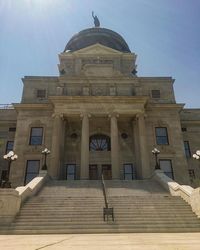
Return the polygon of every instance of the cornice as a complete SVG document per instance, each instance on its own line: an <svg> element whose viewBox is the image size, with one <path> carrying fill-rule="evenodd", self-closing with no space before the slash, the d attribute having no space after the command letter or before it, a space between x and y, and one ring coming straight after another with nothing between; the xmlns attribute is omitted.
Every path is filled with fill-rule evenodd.
<svg viewBox="0 0 200 250"><path fill-rule="evenodd" d="M147 110L158 109L176 109L180 111L182 110L185 104L173 103L148 103L147 108Z"/></svg>
<svg viewBox="0 0 200 250"><path fill-rule="evenodd" d="M183 124L200 124L200 120L186 120L180 119L182 125Z"/></svg>
<svg viewBox="0 0 200 250"><path fill-rule="evenodd" d="M19 104L13 104L15 110L19 111L22 110L51 110L52 108L52 104L48 103L50 104L32 103L21 103Z"/></svg>

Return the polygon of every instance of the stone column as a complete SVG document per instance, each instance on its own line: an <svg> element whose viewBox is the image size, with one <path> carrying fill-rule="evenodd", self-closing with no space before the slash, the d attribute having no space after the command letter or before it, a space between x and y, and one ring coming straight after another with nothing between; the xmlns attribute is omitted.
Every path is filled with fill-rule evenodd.
<svg viewBox="0 0 200 250"><path fill-rule="evenodd" d="M80 179L89 179L89 115L87 114L83 114L81 115L82 119L82 125L81 142L81 164L80 175Z"/></svg>
<svg viewBox="0 0 200 250"><path fill-rule="evenodd" d="M57 179L59 178L60 167L61 151L61 138L63 131L63 125L62 127L63 121L63 116L60 114L54 114L53 128L52 135L52 141L51 154L51 158L50 165L48 168L48 172L51 177Z"/></svg>
<svg viewBox="0 0 200 250"><path fill-rule="evenodd" d="M120 174L119 157L119 145L118 130L117 117L116 115L112 115L110 116L111 134L111 154L112 172L112 179L120 179Z"/></svg>
<svg viewBox="0 0 200 250"><path fill-rule="evenodd" d="M138 123L138 134L139 138L140 152L141 172L142 176L141 176L143 179L151 177L150 176L150 170L149 159L149 155L147 150L146 133L145 119L144 114L139 114L135 117L137 117Z"/></svg>
<svg viewBox="0 0 200 250"><path fill-rule="evenodd" d="M133 119L132 122L133 135L134 147L134 154L135 158L134 161L136 165L135 168L136 166L136 175L138 179L141 179L142 177L141 167L140 160L140 148L138 132L138 124L136 119Z"/></svg>

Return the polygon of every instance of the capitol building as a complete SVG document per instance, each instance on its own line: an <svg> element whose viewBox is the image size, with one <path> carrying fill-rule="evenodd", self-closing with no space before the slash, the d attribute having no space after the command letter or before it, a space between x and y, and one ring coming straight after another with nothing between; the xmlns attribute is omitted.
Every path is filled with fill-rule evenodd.
<svg viewBox="0 0 200 250"><path fill-rule="evenodd" d="M114 31L96 25L96 27L85 29L74 35L67 43L63 51L59 55L58 76L23 76L23 91L21 101L6 108L1 106L0 113L0 174L2 181L7 174L8 163L2 157L12 149L18 156L18 160L12 163L10 178L13 187L25 185L38 175L44 163L44 156L40 153L47 147L51 152L47 158L47 173L54 180L100 180L102 172L106 180L143 180L151 178L155 168L155 158L151 151L156 147L160 152L158 156L158 164L167 176L182 184L193 184L196 179L200 178L200 169L197 162L191 156L200 147L200 109L184 109L184 104L176 102L173 86L175 81L173 77L142 77L137 76L137 70L136 63L137 55L129 49L128 44L121 35Z"/></svg>

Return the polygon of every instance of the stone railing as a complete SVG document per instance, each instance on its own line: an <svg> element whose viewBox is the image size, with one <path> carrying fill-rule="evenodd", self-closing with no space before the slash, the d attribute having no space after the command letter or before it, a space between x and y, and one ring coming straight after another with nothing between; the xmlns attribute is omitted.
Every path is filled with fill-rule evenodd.
<svg viewBox="0 0 200 250"><path fill-rule="evenodd" d="M0 109L14 109L14 106L11 104L0 104Z"/></svg>
<svg viewBox="0 0 200 250"><path fill-rule="evenodd" d="M172 196L179 196L183 198L191 207L194 213L200 218L200 188L197 188L195 189L190 186L184 185L180 185L167 176L166 176L162 170L156 170L154 174L153 179L160 183L166 190L170 192Z"/></svg>
<svg viewBox="0 0 200 250"><path fill-rule="evenodd" d="M42 173L40 176L35 178L25 186L18 187L15 189L0 189L0 225L3 224L8 224L12 222L19 211L21 206L24 201L33 196L39 191L45 182L48 178L48 176L46 173Z"/></svg>

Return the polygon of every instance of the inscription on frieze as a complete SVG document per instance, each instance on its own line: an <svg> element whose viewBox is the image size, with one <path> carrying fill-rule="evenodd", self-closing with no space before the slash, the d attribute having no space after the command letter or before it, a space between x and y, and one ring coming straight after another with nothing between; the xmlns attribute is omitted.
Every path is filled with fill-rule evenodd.
<svg viewBox="0 0 200 250"><path fill-rule="evenodd" d="M96 58L98 59L84 59L82 60L82 64L83 66L87 64L113 64L113 60L104 59L100 59Z"/></svg>

